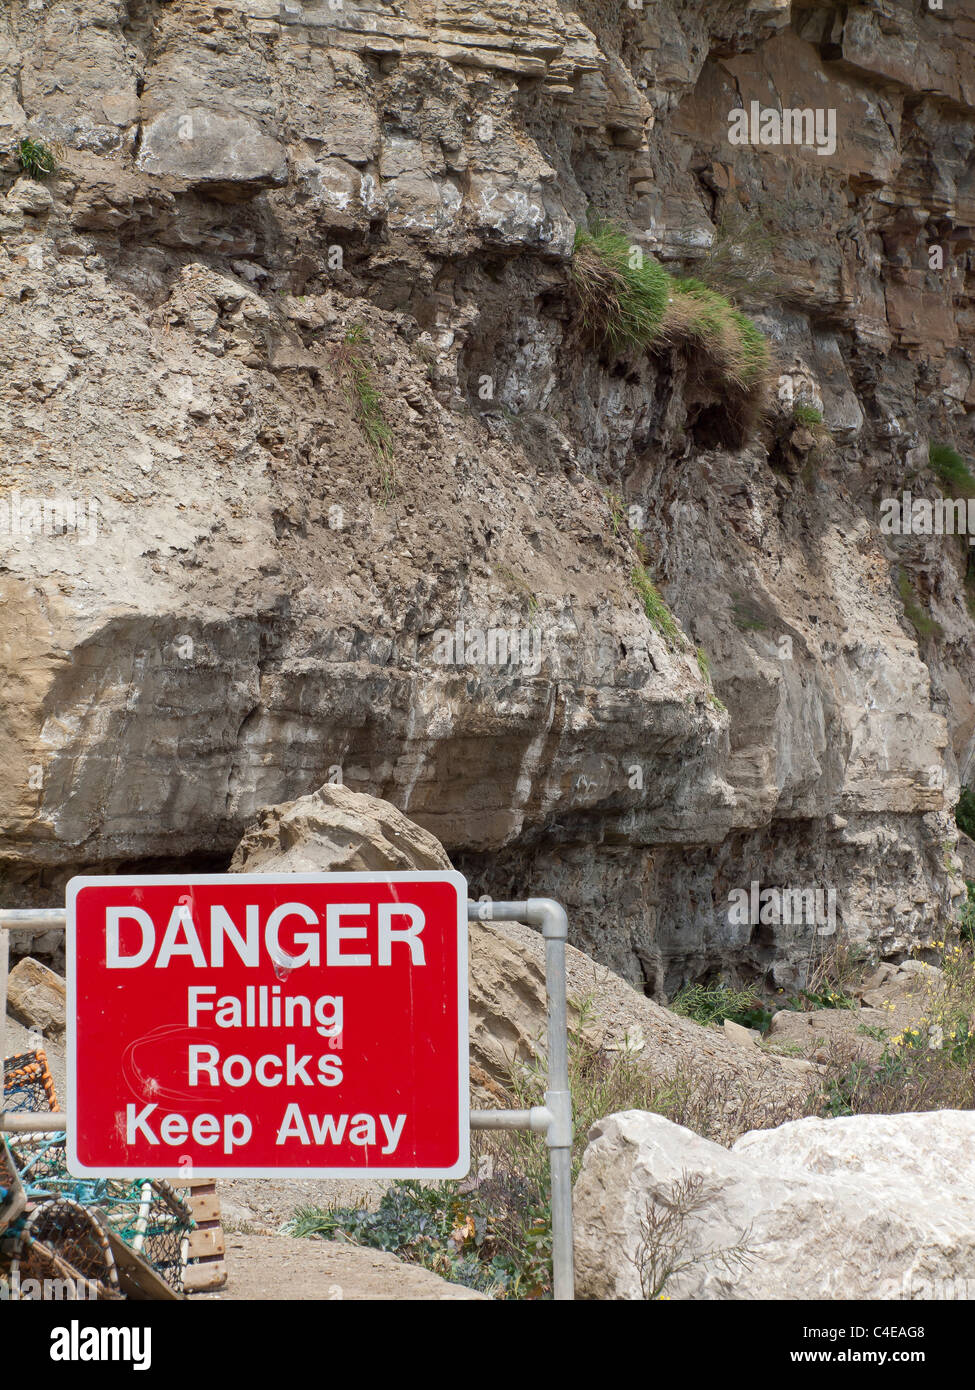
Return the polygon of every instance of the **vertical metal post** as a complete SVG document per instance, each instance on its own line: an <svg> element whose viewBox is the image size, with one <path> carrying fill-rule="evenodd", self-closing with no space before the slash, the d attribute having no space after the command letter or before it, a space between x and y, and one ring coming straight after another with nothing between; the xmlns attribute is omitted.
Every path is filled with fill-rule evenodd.
<svg viewBox="0 0 975 1390"><path fill-rule="evenodd" d="M9 933L5 927L0 926L0 1115L4 1108L4 1080L3 1065L6 1054L7 981L8 977L9 942Z"/></svg>
<svg viewBox="0 0 975 1390"><path fill-rule="evenodd" d="M545 944L546 986L548 1001L548 1064L549 1088L544 1099L552 1117L546 1140L550 1155L553 1244L553 1295L556 1300L572 1300L574 1296L574 1270L572 1196L572 1123L568 1057L565 945L568 933L567 916L562 906L550 899L528 899L526 916L531 924L540 925Z"/></svg>

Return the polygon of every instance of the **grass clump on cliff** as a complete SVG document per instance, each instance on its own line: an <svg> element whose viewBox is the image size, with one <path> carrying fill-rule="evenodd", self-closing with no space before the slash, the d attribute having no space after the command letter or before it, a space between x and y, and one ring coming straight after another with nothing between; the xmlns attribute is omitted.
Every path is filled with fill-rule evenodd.
<svg viewBox="0 0 975 1390"><path fill-rule="evenodd" d="M656 260L633 245L624 233L613 224L592 219L592 231L577 230L571 272L582 306L582 321L585 327L616 351L630 349L645 350L658 339L670 292L670 276Z"/></svg>
<svg viewBox="0 0 975 1390"><path fill-rule="evenodd" d="M769 344L757 325L718 289L692 277L672 277L656 259L631 242L622 230L611 222L592 219L590 231L577 229L571 274L579 300L581 324L595 339L617 352L646 350L654 346L682 345L693 350L725 384L745 396L763 397L772 365Z"/></svg>
<svg viewBox="0 0 975 1390"><path fill-rule="evenodd" d="M822 413L818 408L802 402L797 402L793 408L793 417L796 422L813 431L825 426Z"/></svg>
<svg viewBox="0 0 975 1390"><path fill-rule="evenodd" d="M945 484L954 496L975 496L975 479L965 459L953 448L946 444L930 443L929 448L929 462L932 470L944 485Z"/></svg>
<svg viewBox="0 0 975 1390"><path fill-rule="evenodd" d="M770 369L770 353L767 341L755 324L723 295L696 278L683 277L672 280L672 293L665 316L664 333L674 343L689 342L708 358L724 380L746 393L763 385Z"/></svg>
<svg viewBox="0 0 975 1390"><path fill-rule="evenodd" d="M902 601L905 615L915 628L920 638L939 637L943 634L943 628L919 602L910 579L906 572L901 570L898 577L898 591Z"/></svg>
<svg viewBox="0 0 975 1390"><path fill-rule="evenodd" d="M41 142L25 136L19 143L17 150L17 156L22 171L35 180L56 172L57 164L55 156L51 149Z"/></svg>
<svg viewBox="0 0 975 1390"><path fill-rule="evenodd" d="M364 328L356 323L347 330L337 352L339 375L346 383L346 393L355 406L360 425L376 456L383 499L388 501L395 491L395 461L393 432L385 417L381 397L374 380L374 368L363 350L367 340Z"/></svg>
<svg viewBox="0 0 975 1390"><path fill-rule="evenodd" d="M661 635L671 644L680 643L682 635L676 620L670 611L643 564L639 562L633 567L632 580L643 605L646 616Z"/></svg>

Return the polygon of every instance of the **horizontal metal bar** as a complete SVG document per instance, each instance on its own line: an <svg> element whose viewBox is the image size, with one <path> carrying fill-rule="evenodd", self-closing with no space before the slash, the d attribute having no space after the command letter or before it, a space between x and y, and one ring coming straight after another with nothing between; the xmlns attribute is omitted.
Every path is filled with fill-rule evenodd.
<svg viewBox="0 0 975 1390"><path fill-rule="evenodd" d="M37 1133L65 1131L69 1128L68 1116L63 1112L46 1113L42 1112L2 1112L0 1116L0 1132L19 1133Z"/></svg>
<svg viewBox="0 0 975 1390"><path fill-rule="evenodd" d="M470 1115L470 1124L472 1129L483 1130L529 1130L546 1133L554 1118L553 1114L545 1105L525 1110L471 1110Z"/></svg>
<svg viewBox="0 0 975 1390"><path fill-rule="evenodd" d="M62 909L2 909L0 913L0 928L9 930L28 929L55 930L64 929L66 924L66 911Z"/></svg>

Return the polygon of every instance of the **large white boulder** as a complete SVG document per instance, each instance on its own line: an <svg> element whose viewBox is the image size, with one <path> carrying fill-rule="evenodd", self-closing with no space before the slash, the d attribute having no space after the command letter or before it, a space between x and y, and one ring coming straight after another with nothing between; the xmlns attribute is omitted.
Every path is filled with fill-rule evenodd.
<svg viewBox="0 0 975 1390"><path fill-rule="evenodd" d="M593 1127L575 1192L578 1295L598 1299L642 1299L658 1280L641 1280L641 1269L674 1267L663 1289L664 1296L689 1299L884 1299L965 1297L975 1293L975 1113L954 1111L825 1119L809 1118L743 1136L730 1151L652 1113L630 1111L609 1116Z"/></svg>

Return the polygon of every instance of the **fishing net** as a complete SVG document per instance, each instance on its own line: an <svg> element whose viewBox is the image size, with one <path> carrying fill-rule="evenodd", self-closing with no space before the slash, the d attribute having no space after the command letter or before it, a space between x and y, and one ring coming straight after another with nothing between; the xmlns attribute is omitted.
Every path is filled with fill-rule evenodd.
<svg viewBox="0 0 975 1390"><path fill-rule="evenodd" d="M173 1289L181 1293L188 1254L188 1237L195 1224L184 1197L163 1179L143 1179L77 1178L67 1172L65 1133L18 1137L13 1150L18 1171L30 1201L55 1202L66 1199L97 1211L98 1215L125 1243L142 1256Z"/></svg>
<svg viewBox="0 0 975 1390"><path fill-rule="evenodd" d="M60 1198L37 1205L23 1223L18 1250L11 1263L11 1285L20 1297L77 1298L107 1300L120 1299L115 1260L100 1215L70 1198Z"/></svg>
<svg viewBox="0 0 975 1390"><path fill-rule="evenodd" d="M164 1180L79 1178L68 1173L64 1131L11 1136L0 1148L0 1272L23 1284L26 1279L71 1280L95 1291L77 1296L120 1298L116 1269L109 1242L110 1231L148 1262L174 1290L181 1293L188 1256L189 1235L195 1224L184 1196ZM22 1112L59 1111L55 1089L44 1052L39 1049L5 1059L3 1109ZM5 1194L19 1184L27 1198L27 1213L3 1225Z"/></svg>
<svg viewBox="0 0 975 1390"><path fill-rule="evenodd" d="M18 1112L59 1111L54 1083L45 1052L41 1049L36 1049L4 1059L3 1110Z"/></svg>

